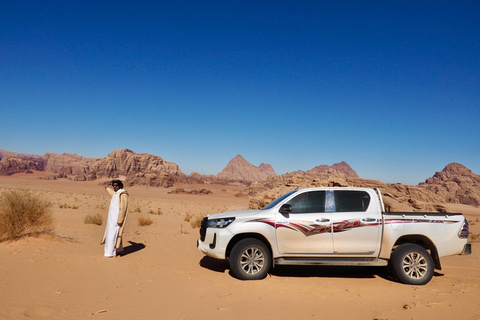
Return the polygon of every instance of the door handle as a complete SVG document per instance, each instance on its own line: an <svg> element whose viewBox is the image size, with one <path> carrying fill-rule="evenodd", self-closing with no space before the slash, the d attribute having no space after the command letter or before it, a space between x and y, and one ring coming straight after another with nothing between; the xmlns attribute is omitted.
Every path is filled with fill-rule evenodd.
<svg viewBox="0 0 480 320"><path fill-rule="evenodd" d="M316 219L316 222L328 222L331 220L329 219L324 218L320 219Z"/></svg>
<svg viewBox="0 0 480 320"><path fill-rule="evenodd" d="M365 218L363 219L362 220L362 221L367 222L375 222L378 220L374 218Z"/></svg>

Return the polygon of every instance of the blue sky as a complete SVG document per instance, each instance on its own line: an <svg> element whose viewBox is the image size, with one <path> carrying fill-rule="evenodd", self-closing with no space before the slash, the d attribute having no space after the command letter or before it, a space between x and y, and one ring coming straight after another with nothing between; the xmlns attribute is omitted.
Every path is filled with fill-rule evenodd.
<svg viewBox="0 0 480 320"><path fill-rule="evenodd" d="M178 164L184 173L218 174L237 153L258 167L261 162L271 164L278 174L346 161L361 177L417 185L452 162L458 162L480 175L480 3L475 1L96 1L47 1L4 1L0 6L0 149L35 154L72 152L87 157L103 157L119 147L154 154Z"/></svg>

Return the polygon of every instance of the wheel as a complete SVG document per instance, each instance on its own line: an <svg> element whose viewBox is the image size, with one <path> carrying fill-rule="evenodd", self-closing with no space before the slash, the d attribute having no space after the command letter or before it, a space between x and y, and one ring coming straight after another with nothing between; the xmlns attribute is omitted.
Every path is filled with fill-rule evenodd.
<svg viewBox="0 0 480 320"><path fill-rule="evenodd" d="M237 278L243 280L254 280L263 279L267 274L271 265L271 256L270 252L265 244L259 240L250 238L239 241L234 247L231 252L229 260L230 268L233 275Z"/></svg>
<svg viewBox="0 0 480 320"><path fill-rule="evenodd" d="M411 244L402 244L393 251L391 258L391 266L395 275L399 281L406 284L419 285L423 285L429 282L433 276L434 272L434 262L428 251L419 245Z"/></svg>

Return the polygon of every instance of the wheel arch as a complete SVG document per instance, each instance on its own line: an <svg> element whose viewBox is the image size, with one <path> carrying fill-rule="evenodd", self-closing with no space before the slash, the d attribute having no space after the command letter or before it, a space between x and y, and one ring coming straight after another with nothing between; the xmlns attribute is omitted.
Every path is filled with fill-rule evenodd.
<svg viewBox="0 0 480 320"><path fill-rule="evenodd" d="M437 249L434 243L427 237L423 235L416 234L414 235L405 235L399 238L395 243L392 249L392 251L400 245L410 243L418 245L424 248L429 251L434 261L435 269L441 270L441 265L440 260Z"/></svg>
<svg viewBox="0 0 480 320"><path fill-rule="evenodd" d="M272 247L270 243L266 238L266 237L258 233L241 233L243 234L238 234L233 237L228 244L226 249L225 256L228 259L230 256L232 250L235 245L236 244L243 239L252 238L256 239L264 243L267 247L272 257L272 262L273 260L273 252Z"/></svg>

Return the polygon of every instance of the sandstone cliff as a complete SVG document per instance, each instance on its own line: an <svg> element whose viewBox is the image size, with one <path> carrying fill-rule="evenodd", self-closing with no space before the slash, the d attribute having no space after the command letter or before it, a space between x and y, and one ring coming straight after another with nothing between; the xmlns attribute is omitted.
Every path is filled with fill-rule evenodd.
<svg viewBox="0 0 480 320"><path fill-rule="evenodd" d="M446 208L442 205L445 201L440 197L427 190L417 186L411 186L399 184L386 184L376 180L357 178L343 178L333 177L328 179L318 178L311 175L305 174L303 175L295 175L287 177L283 181L278 180L276 185L265 191L256 194L250 201L249 207L252 209L262 208L278 197L288 192L299 188L316 187L359 187L380 188L384 202L386 211L409 212L417 211L446 212ZM252 194L251 190L248 188L247 193Z"/></svg>
<svg viewBox="0 0 480 320"><path fill-rule="evenodd" d="M3 157L0 161L0 175L6 176L11 175L15 173L30 172L33 170L43 171L45 166L45 162L34 159L26 159L22 158L12 155L8 155Z"/></svg>
<svg viewBox="0 0 480 320"><path fill-rule="evenodd" d="M129 185L134 185L136 184L161 187L171 187L177 179L184 178L184 174L175 163L167 161L158 156L145 153L136 153L128 149L118 149L110 153L107 157L95 159L91 165L90 170L86 176L85 174L85 179L114 178L121 175L126 177L125 182Z"/></svg>
<svg viewBox="0 0 480 320"><path fill-rule="evenodd" d="M82 175L88 173L90 165L94 159L88 159L79 155L70 153L58 154L53 153L49 152L51 153L46 153L45 158L48 160L44 171L60 174L64 176L73 175Z"/></svg>
<svg viewBox="0 0 480 320"><path fill-rule="evenodd" d="M145 153L136 153L127 149L119 149L112 152L106 157L96 159L94 158L87 158L71 153L57 154L50 151L43 156L27 155L1 150L0 151L0 175L7 175L34 170L43 171L52 173L52 178L69 178L76 181L87 181L103 178L113 179L124 175L126 185L140 184L141 185L171 187L175 181L183 179L185 175L181 172L177 164L163 160L161 157Z"/></svg>

